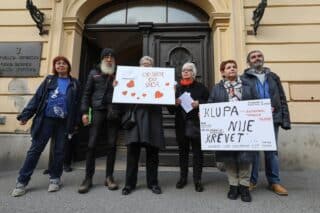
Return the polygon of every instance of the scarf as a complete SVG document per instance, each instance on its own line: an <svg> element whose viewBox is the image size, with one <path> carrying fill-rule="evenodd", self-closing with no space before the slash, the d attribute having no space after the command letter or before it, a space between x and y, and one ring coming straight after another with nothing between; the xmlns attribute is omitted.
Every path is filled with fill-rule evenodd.
<svg viewBox="0 0 320 213"><path fill-rule="evenodd" d="M182 86L187 86L191 85L194 81L193 79L182 79L181 78L180 83Z"/></svg>
<svg viewBox="0 0 320 213"><path fill-rule="evenodd" d="M232 82L228 80L224 80L224 86L228 94L229 100L231 102L236 101L240 101L242 98L242 83L239 77L238 79L237 77L236 81L232 81Z"/></svg>

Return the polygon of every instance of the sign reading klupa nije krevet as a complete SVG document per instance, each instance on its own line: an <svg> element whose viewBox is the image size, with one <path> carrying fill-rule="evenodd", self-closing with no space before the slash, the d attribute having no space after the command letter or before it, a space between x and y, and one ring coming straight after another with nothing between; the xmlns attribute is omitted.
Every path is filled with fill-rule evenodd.
<svg viewBox="0 0 320 213"><path fill-rule="evenodd" d="M112 103L123 103L144 104L175 105L175 94L174 87L175 83L174 76L174 68L145 67L125 66L118 66L117 69L116 79L118 83L114 89L114 93Z"/></svg>
<svg viewBox="0 0 320 213"><path fill-rule="evenodd" d="M201 104L200 109L201 146L202 150L253 150L266 150L270 151L277 150L274 131L270 99L261 99L259 100L244 101L207 104Z"/></svg>

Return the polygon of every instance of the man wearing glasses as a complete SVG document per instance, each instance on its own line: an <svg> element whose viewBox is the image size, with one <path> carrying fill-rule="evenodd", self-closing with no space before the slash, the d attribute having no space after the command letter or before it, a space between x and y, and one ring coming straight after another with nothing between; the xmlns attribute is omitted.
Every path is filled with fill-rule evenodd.
<svg viewBox="0 0 320 213"><path fill-rule="evenodd" d="M278 140L278 134L279 126L284 129L287 130L291 128L289 112L285 94L280 80L279 76L273 72L268 68L263 66L264 64L264 57L262 52L258 50L250 51L247 57L247 61L249 68L245 70L243 76L256 90L260 99L271 99L272 111L276 141ZM269 185L269 189L275 192L276 194L285 196L288 195L288 191L284 187L280 185L279 166L279 160L277 151L264 151L265 159L265 171L266 175ZM252 171L250 181L250 188L251 190L255 188L258 180L259 162L259 152L256 152L253 160Z"/></svg>

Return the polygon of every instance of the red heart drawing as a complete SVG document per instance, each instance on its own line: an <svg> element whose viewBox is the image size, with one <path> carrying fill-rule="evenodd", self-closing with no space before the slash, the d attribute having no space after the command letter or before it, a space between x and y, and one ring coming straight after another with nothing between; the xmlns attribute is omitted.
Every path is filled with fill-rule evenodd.
<svg viewBox="0 0 320 213"><path fill-rule="evenodd" d="M127 87L130 88L134 87L135 85L135 84L134 80L130 80L127 84Z"/></svg>
<svg viewBox="0 0 320 213"><path fill-rule="evenodd" d="M135 96L137 94L133 92L132 94L131 92L131 96Z"/></svg>
<svg viewBox="0 0 320 213"><path fill-rule="evenodd" d="M128 91L123 91L122 93L125 97L127 95Z"/></svg>
<svg viewBox="0 0 320 213"><path fill-rule="evenodd" d="M164 84L167 86L169 86L171 84L168 82Z"/></svg>
<svg viewBox="0 0 320 213"><path fill-rule="evenodd" d="M145 97L148 95L145 93L143 93L142 96Z"/></svg>
<svg viewBox="0 0 320 213"><path fill-rule="evenodd" d="M159 92L161 91L156 91L155 94L155 98L157 99L163 97L163 93Z"/></svg>

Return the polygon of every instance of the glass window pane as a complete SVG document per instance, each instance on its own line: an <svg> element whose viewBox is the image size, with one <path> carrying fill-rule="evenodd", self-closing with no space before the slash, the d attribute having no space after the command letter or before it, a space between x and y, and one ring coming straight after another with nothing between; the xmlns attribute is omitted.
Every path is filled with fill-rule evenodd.
<svg viewBox="0 0 320 213"><path fill-rule="evenodd" d="M196 8L191 7L191 5L183 4L179 4L175 2L169 2L168 15L168 22L171 23L192 23L207 22L208 20L208 18L203 12Z"/></svg>
<svg viewBox="0 0 320 213"><path fill-rule="evenodd" d="M125 24L126 12L126 10L125 9L121 9L123 10L114 11L110 13L104 17L97 21L97 24Z"/></svg>
<svg viewBox="0 0 320 213"><path fill-rule="evenodd" d="M128 24L132 24L140 22L148 22L161 23L165 23L166 21L166 8L165 3L154 3L150 2L146 3L133 2L129 2L128 9L128 18L127 22Z"/></svg>

